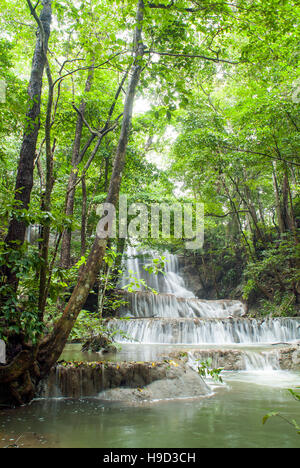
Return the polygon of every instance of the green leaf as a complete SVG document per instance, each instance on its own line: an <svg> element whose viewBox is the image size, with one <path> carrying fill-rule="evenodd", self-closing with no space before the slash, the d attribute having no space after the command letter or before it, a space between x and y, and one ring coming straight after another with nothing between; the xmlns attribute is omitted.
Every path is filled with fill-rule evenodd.
<svg viewBox="0 0 300 468"><path fill-rule="evenodd" d="M274 417L279 415L279 412L271 412L267 414L263 417L262 422L262 424L265 424L268 420L269 418Z"/></svg>

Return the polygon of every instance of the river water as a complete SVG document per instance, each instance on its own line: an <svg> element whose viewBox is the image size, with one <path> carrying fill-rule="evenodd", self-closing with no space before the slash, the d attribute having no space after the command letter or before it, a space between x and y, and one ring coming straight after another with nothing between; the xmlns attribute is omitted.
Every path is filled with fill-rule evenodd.
<svg viewBox="0 0 300 468"><path fill-rule="evenodd" d="M15 444L22 447L164 448L300 448L300 436L289 422L294 419L300 424L300 403L293 399L287 389L300 387L300 371L281 370L273 352L281 342L295 343L300 340L300 319L284 319L250 320L244 317L245 311L243 304L237 301L200 301L187 289L179 272L176 257L166 253L168 262L163 277L147 276L142 266L151 259L152 253L139 259L132 248L125 263L125 270L144 280L158 291L158 295L139 289L131 295L127 305L120 314L132 318L128 320L114 320L108 325L114 329L121 329L123 333L118 336L123 348L117 354L106 355L105 359L118 361L154 361L168 355L172 351L184 351L192 353L198 349L229 349L242 350L244 357L243 371L222 371L223 384L217 384L207 379L212 394L203 398L156 401L136 405L123 402L104 401L100 393L97 398L65 399L37 399L29 406L13 410L0 410L0 448ZM79 345L66 346L61 358L67 360L98 361L105 358L95 353L82 353ZM272 411L280 412L282 417L274 417L262 424L263 416ZM125 273L121 285L125 285L128 280Z"/></svg>
<svg viewBox="0 0 300 468"><path fill-rule="evenodd" d="M261 420L266 413L276 410L289 420L296 419L300 423L300 405L288 393L286 389L299 384L300 374L287 371L277 371L268 375L255 372L224 372L224 385L213 386L213 394L208 398L157 402L137 407L122 403L106 402L96 398L75 400L67 399L45 400L36 400L29 406L14 410L5 410L0 413L0 448L12 444L19 438L18 444L30 447L82 447L105 448L267 448L300 448L300 437L288 423L278 417L271 418L264 426Z"/></svg>

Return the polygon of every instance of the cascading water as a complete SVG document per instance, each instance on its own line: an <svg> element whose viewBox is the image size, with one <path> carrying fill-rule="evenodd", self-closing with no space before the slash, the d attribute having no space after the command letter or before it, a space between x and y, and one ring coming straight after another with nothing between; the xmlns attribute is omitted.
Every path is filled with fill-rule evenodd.
<svg viewBox="0 0 300 468"><path fill-rule="evenodd" d="M245 352L244 358L245 366L245 371L252 371L261 370L267 372L274 370L280 370L279 356L279 352L264 352L260 353L256 352Z"/></svg>
<svg viewBox="0 0 300 468"><path fill-rule="evenodd" d="M128 284L130 275L140 280L144 280L148 287L155 289L158 294L153 293L143 286L134 287L134 292L124 294L128 304L122 308L120 312L121 317L129 317L129 320L115 319L108 322L109 328L121 331L116 337L119 342L138 342L150 344L190 344L194 345L211 344L219 344L288 343L300 340L300 319L294 318L270 318L263 320L244 318L245 312L245 306L239 301L228 300L210 301L197 299L193 293L186 288L184 280L179 272L178 257L169 253L164 253L166 260L164 274L150 274L142 268L158 256L153 251L140 253L130 246L123 263L124 273L120 286L124 288Z"/></svg>
<svg viewBox="0 0 300 468"><path fill-rule="evenodd" d="M259 321L252 319L180 319L135 319L126 321L122 320L113 320L109 322L109 326L122 332L117 339L126 342L131 342L171 344L190 344L194 345L209 344L233 344L274 343L291 343L299 339L300 320L281 318Z"/></svg>
<svg viewBox="0 0 300 468"><path fill-rule="evenodd" d="M156 317L165 318L201 318L228 317L241 316L245 314L245 309L243 304L238 301L209 301L197 299L193 292L188 290L185 286L185 282L179 272L178 257L167 252L163 253L166 260L164 268L164 272L157 275L149 273L143 268L158 256L153 251L140 253L131 246L127 252L124 264L124 273L119 286L123 288L128 284L130 276L134 277L138 280L144 280L149 288L154 289L158 294L152 293L142 285L133 288L134 292L126 295L127 306L123 307L121 311L122 316L137 318L152 318Z"/></svg>

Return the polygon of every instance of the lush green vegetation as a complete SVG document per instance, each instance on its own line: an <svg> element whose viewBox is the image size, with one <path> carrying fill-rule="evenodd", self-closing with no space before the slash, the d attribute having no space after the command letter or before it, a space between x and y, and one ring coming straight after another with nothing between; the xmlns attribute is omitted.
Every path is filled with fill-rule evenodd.
<svg viewBox="0 0 300 468"><path fill-rule="evenodd" d="M260 311L281 315L298 314L300 289L299 266L299 233L300 213L299 190L299 89L299 6L292 0L201 1L93 0L86 2L71 0L43 0L34 5L29 1L7 0L1 3L0 80L7 85L5 100L0 103L0 337L7 341L8 357L13 367L1 369L0 381L9 383L15 400L20 403L32 399L35 384L53 365L71 334L75 337L84 315L75 324L90 291L97 282L100 314L113 314L121 299L114 295L124 244L123 240L99 239L96 235L97 205L104 201L117 205L120 193L127 195L129 200L145 203L203 202L205 206L205 245L195 253L202 263L209 261L213 277L227 265L223 284L218 284L217 297L224 297L239 286L240 296L256 306L261 300ZM144 239L143 244L184 252L184 239Z"/></svg>

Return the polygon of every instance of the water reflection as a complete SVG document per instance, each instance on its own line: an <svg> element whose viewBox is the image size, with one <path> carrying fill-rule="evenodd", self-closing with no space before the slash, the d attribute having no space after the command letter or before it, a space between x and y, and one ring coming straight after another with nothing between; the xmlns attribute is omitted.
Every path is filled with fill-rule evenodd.
<svg viewBox="0 0 300 468"><path fill-rule="evenodd" d="M3 447L9 439L17 438L21 433L32 432L47 439L47 445L58 447L93 447L114 448L118 447L137 448L159 448L168 447L172 448L255 447L300 447L299 437L289 425L278 418L271 419L266 426L262 426L262 417L268 412L275 409L282 412L287 418L300 420L300 411L299 404L291 398L283 388L266 387L243 381L233 380L238 375L232 374L228 380L226 375L227 386L217 388L213 397L207 399L163 402L140 407L132 407L119 403L109 403L95 399L71 400L54 400L34 401L31 406L0 413L0 433L5 435L6 441L0 441ZM35 446L42 446L37 441Z"/></svg>

